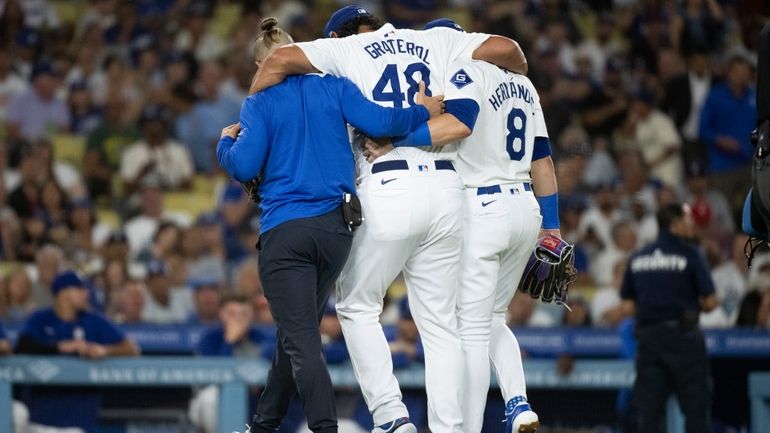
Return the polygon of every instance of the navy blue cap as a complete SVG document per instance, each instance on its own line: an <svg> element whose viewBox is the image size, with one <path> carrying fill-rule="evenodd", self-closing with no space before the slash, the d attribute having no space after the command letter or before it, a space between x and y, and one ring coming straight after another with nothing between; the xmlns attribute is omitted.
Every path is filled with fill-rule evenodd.
<svg viewBox="0 0 770 433"><path fill-rule="evenodd" d="M163 60L165 65L177 63L186 62L187 60L187 54L185 51L177 50L171 50L165 54Z"/></svg>
<svg viewBox="0 0 770 433"><path fill-rule="evenodd" d="M147 271L147 276L165 275L166 269L165 264L161 260L157 259L152 259L147 265L146 269Z"/></svg>
<svg viewBox="0 0 770 433"><path fill-rule="evenodd" d="M448 18L440 18L429 22L424 25L423 30L428 30L432 28L439 27L443 27L453 29L459 31L464 32L464 29L458 24L454 21Z"/></svg>
<svg viewBox="0 0 770 433"><path fill-rule="evenodd" d="M323 36L326 38L330 38L332 32L338 32L340 28L355 18L363 16L373 16L365 9L356 5L349 5L339 9L331 15L323 30Z"/></svg>
<svg viewBox="0 0 770 433"><path fill-rule="evenodd" d="M413 320L413 319L409 305L407 296L403 296L399 301L399 309L400 319L405 320Z"/></svg>
<svg viewBox="0 0 770 433"><path fill-rule="evenodd" d="M54 296L63 290L70 288L80 288L85 289L86 287L83 281L79 278L75 272L71 271L65 271L56 275L52 283L51 290Z"/></svg>
<svg viewBox="0 0 770 433"><path fill-rule="evenodd" d="M29 28L23 28L18 30L15 36L16 43L22 46L27 47L33 47L37 46L40 42L40 33L33 29Z"/></svg>
<svg viewBox="0 0 770 433"><path fill-rule="evenodd" d="M187 281L189 285L193 290L198 290L206 288L211 288L218 291L222 283L219 279L213 276L207 276L203 277L194 278Z"/></svg>
<svg viewBox="0 0 770 433"><path fill-rule="evenodd" d="M220 221L219 214L218 216L217 212L212 211L210 212L201 213L196 220L196 226L207 226L218 225Z"/></svg>
<svg viewBox="0 0 770 433"><path fill-rule="evenodd" d="M655 95L651 90L646 87L642 87L636 91L633 96L633 100L643 102L649 105L653 105L655 101Z"/></svg>
<svg viewBox="0 0 770 433"><path fill-rule="evenodd" d="M107 243L109 244L114 243L126 243L128 242L126 234L122 231L113 231L109 236L107 239Z"/></svg>
<svg viewBox="0 0 770 433"><path fill-rule="evenodd" d="M150 104L145 106L140 115L139 122L141 124L151 120L156 120L168 124L171 122L173 116L169 109L162 105L156 104Z"/></svg>
<svg viewBox="0 0 770 433"><path fill-rule="evenodd" d="M42 60L34 65L30 76L30 80L33 80L39 76L44 74L52 76L58 76L58 75L51 64Z"/></svg>
<svg viewBox="0 0 770 433"><path fill-rule="evenodd" d="M686 173L688 178L697 177L703 177L708 176L708 169L707 165L705 161L697 160L693 160L686 165Z"/></svg>
<svg viewBox="0 0 770 433"><path fill-rule="evenodd" d="M70 85L70 92L85 90L87 90L88 86L86 81L82 79L80 79L73 81Z"/></svg>
<svg viewBox="0 0 770 433"><path fill-rule="evenodd" d="M76 208L85 208L89 209L92 208L92 204L91 200L87 197L78 197L71 200L70 203L71 208L75 209Z"/></svg>

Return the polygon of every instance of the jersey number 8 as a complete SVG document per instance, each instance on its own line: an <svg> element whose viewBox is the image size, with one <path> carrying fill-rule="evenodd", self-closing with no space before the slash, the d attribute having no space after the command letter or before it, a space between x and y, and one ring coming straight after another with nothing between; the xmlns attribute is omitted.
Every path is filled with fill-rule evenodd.
<svg viewBox="0 0 770 433"><path fill-rule="evenodd" d="M506 137L506 150L511 160L517 161L521 161L525 154L526 122L527 118L525 112L521 109L515 108L508 114L507 125L508 133ZM518 126L516 120L519 119ZM515 143L517 139L519 143Z"/></svg>
<svg viewBox="0 0 770 433"><path fill-rule="evenodd" d="M392 102L394 108L404 108L403 103L406 99L410 106L415 106L414 97L419 91L419 82L424 80L426 88L426 96L431 96L432 94L429 88L430 82L430 72L428 68L425 64L419 62L408 65L403 74L408 86L406 97L402 92L396 64L388 64L382 74L375 86L372 93L374 101L388 102ZM416 72L420 72L421 80L415 80L414 76ZM386 92L386 88L390 83L390 91Z"/></svg>

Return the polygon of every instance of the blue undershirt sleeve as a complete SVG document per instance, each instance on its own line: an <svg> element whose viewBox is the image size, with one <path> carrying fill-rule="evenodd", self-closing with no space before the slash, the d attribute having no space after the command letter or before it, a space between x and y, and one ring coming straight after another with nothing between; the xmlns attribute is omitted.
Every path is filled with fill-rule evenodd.
<svg viewBox="0 0 770 433"><path fill-rule="evenodd" d="M465 125L472 131L475 125L480 109L479 105L475 100L467 98L456 99L445 101L445 105L446 113L452 114L456 118Z"/></svg>
<svg viewBox="0 0 770 433"><path fill-rule="evenodd" d="M532 162L552 155L550 140L546 137L536 137L534 143Z"/></svg>

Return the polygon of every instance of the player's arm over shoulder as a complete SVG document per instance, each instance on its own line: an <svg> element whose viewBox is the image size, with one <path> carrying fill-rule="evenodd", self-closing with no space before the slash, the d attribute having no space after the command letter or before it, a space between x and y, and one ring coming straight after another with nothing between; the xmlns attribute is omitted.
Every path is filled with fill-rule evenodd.
<svg viewBox="0 0 770 433"><path fill-rule="evenodd" d="M528 71L528 65L527 60L519 44L513 40L502 36L492 35L482 43L479 47L474 50L472 57L473 59L486 61L513 72L525 75Z"/></svg>
<svg viewBox="0 0 770 433"><path fill-rule="evenodd" d="M252 81L249 94L253 94L257 92L282 82L287 76L318 72L303 51L295 44L291 44L277 49L267 57L259 67Z"/></svg>

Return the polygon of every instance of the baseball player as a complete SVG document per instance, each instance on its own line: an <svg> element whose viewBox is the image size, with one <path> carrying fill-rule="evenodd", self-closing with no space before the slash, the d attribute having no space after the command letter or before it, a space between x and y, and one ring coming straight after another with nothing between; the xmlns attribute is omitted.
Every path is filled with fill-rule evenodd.
<svg viewBox="0 0 770 433"><path fill-rule="evenodd" d="M372 165L358 152L358 193L367 219L354 240L351 255L338 281L336 306L355 373L375 423L374 432L414 433L416 429L409 421L397 381L393 375L390 351L379 321L386 288L403 269L409 295L409 305L421 335L425 351L429 427L435 433L462 432L461 398L463 362L455 312L461 230L462 186L453 164L441 154L406 147L391 152ZM424 81L431 93L443 93L448 64L457 59L482 59L525 73L526 62L517 44L507 38L441 29L428 31L398 30L389 24L382 25L364 9L350 5L334 13L323 30L327 39L281 48L263 63L252 86L252 92L281 81L289 73L322 72L349 78L372 100L384 106L404 107L412 104L420 81ZM346 37L366 28L374 32Z"/></svg>
<svg viewBox="0 0 770 433"><path fill-rule="evenodd" d="M537 92L527 77L506 71L486 62L460 59L450 64L445 94L446 113L393 144L397 146L425 145L442 146L462 138L455 163L464 185L463 229L457 313L466 367L463 398L463 432L480 433L490 379L489 361L493 363L506 404L507 432L531 433L537 430L540 421L527 402L522 361L517 340L505 323L505 314L539 234L546 232L559 236L558 197L549 140ZM445 18L429 22L424 28L445 27L463 31L455 22ZM367 150L371 160L388 150L372 148L367 141Z"/></svg>

